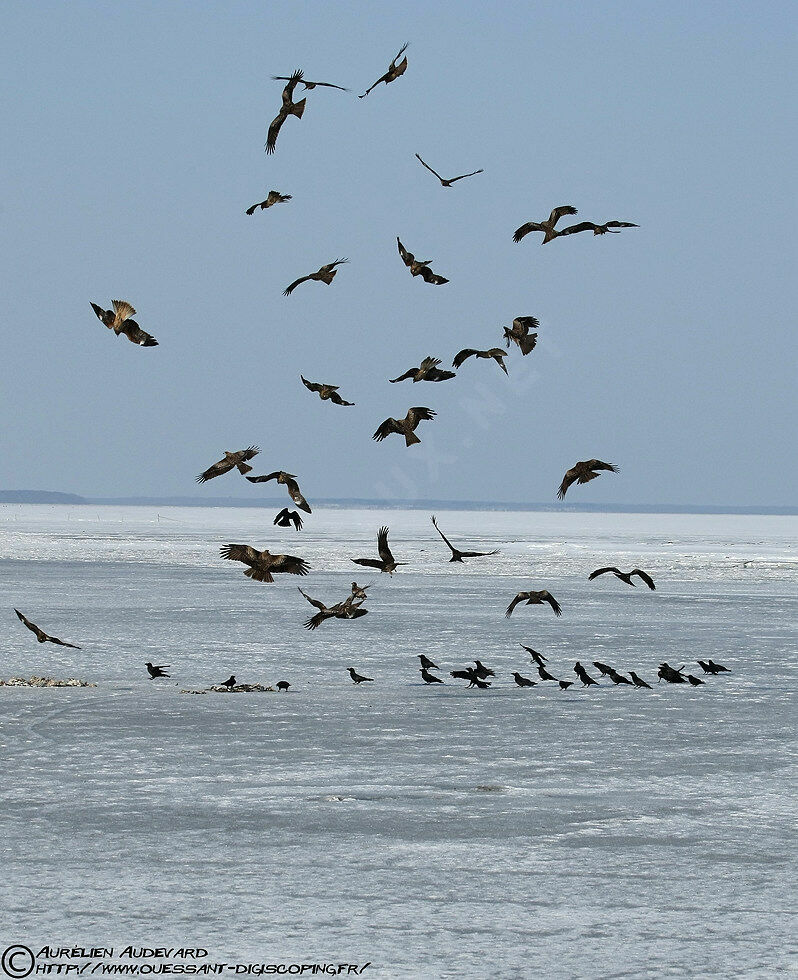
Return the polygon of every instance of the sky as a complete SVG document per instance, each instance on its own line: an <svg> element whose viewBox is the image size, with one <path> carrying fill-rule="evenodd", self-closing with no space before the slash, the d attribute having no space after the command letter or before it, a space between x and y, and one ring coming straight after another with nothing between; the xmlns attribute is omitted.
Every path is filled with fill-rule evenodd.
<svg viewBox="0 0 798 980"><path fill-rule="evenodd" d="M257 444L256 474L283 469L298 475L306 496L552 502L563 474L575 461L599 457L622 469L569 492L575 503L788 506L796 500L795 21L790 3L475 3L13 2L3 4L3 196L0 202L3 344L0 366L0 489L48 489L94 496L268 494L232 473L198 488L193 478L227 451ZM540 318L538 347L525 358L513 347L506 377L492 361L469 359L452 382L389 385L387 381L433 354L447 367L460 348L503 346L502 329L521 314ZM536 233L515 244L513 230L565 203L578 207L578 220L624 219L641 225L613 236L574 235L542 246ZM308 91L304 118L285 121L274 156L264 154L266 132L281 103L281 76L300 67L308 78L351 87ZM161 346L142 349L104 329L88 304L126 298ZM398 435L378 444L370 437L383 418L403 416L414 405L439 413L417 429L423 443L408 449ZM437 287L410 276L397 254L396 238L451 282ZM311 281L284 298L287 283L342 255L349 258L330 287ZM358 100L406 41L409 66L404 76ZM352 408L333 406L302 388L299 376L339 385ZM446 190L417 162L415 152L445 176L485 171ZM293 196L287 204L245 215L271 188Z"/></svg>

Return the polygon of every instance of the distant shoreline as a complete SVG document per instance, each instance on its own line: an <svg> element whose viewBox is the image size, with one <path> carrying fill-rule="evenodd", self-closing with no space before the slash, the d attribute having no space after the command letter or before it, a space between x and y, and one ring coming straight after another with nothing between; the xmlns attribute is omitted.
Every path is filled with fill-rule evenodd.
<svg viewBox="0 0 798 980"><path fill-rule="evenodd" d="M315 498L314 503L319 507L335 509L376 509L501 511L609 513L714 514L780 516L798 516L798 506L726 506L655 504L539 503L425 499L421 500L338 498ZM267 498L213 497L86 497L75 494L52 491L0 491L0 504L99 506L195 507L216 508L220 507L263 508L284 507L284 497Z"/></svg>

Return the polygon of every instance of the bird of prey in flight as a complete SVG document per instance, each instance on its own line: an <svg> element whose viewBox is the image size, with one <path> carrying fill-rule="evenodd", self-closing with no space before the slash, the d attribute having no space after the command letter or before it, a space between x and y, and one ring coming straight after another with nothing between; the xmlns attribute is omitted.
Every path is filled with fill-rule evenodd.
<svg viewBox="0 0 798 980"><path fill-rule="evenodd" d="M299 508L307 513L312 513L311 508L301 492L295 476L284 471L276 471L266 475L254 477L245 477L248 481L256 484L268 482L274 479L280 484L285 485L290 496L293 501Z"/></svg>
<svg viewBox="0 0 798 980"><path fill-rule="evenodd" d="M601 471L619 472L619 468L613 464L596 459L578 462L565 473L557 494L560 499L564 499L568 489L573 483L584 484L598 477Z"/></svg>
<svg viewBox="0 0 798 980"><path fill-rule="evenodd" d="M617 577L628 585L634 586L637 584L631 580L633 576L637 576L647 585L650 590L655 590L655 585L653 580L645 571L638 569L634 569L627 573L625 573L614 567L604 567L594 571L587 577L591 580L606 573L612 573Z"/></svg>
<svg viewBox="0 0 798 980"><path fill-rule="evenodd" d="M368 558L350 559L353 562L362 566L375 568L382 572L386 572L392 575L398 566L408 564L407 562L397 562L394 558L388 544L387 540L389 529L386 525L379 529L377 536L377 548L380 560Z"/></svg>
<svg viewBox="0 0 798 980"><path fill-rule="evenodd" d="M425 407L411 407L404 419L397 420L391 416L382 422L371 438L379 442L394 433L404 435L407 447L421 442L420 438L416 436L414 431L421 420L432 420L438 413Z"/></svg>
<svg viewBox="0 0 798 980"><path fill-rule="evenodd" d="M357 98L363 98L369 94L376 86L382 82L389 84L398 78L406 71L408 62L406 56L400 61L399 61L409 45L405 43L394 58L391 63L387 71L361 95Z"/></svg>
<svg viewBox="0 0 798 980"><path fill-rule="evenodd" d="M51 643L75 649L81 649L81 647L64 641L43 631L42 629L32 622L22 613L16 609L14 611L19 619L36 637L39 643L51 642Z"/></svg>
<svg viewBox="0 0 798 980"><path fill-rule="evenodd" d="M132 317L137 311L128 302L119 300L112 300L112 310L104 310L95 303L89 303L96 315L107 328L114 331L116 336L123 334L134 344L146 347L158 346L158 341L151 335L141 329L139 325Z"/></svg>
<svg viewBox="0 0 798 980"><path fill-rule="evenodd" d="M303 576L307 574L309 567L306 561L299 557L288 555L273 555L267 550L260 551L248 545L234 544L227 544L220 549L221 557L227 560L238 561L248 566L243 573L247 577L259 582L265 582L270 583L274 581L273 574L280 573L288 573Z"/></svg>
<svg viewBox="0 0 798 980"><path fill-rule="evenodd" d="M506 611L506 616L510 617L514 609L520 603L533 604L539 604L548 603L553 610L556 616L561 616L561 607L554 597L547 590L541 591L531 591L519 592L511 602Z"/></svg>
<svg viewBox="0 0 798 980"><path fill-rule="evenodd" d="M203 483L228 472L237 467L239 471L243 476L252 470L251 466L247 465L247 462L260 452L258 446L251 446L246 449L234 452L225 451L224 458L215 463L196 478L196 482Z"/></svg>
<svg viewBox="0 0 798 980"><path fill-rule="evenodd" d="M254 204L246 210L246 215L253 215L256 209L260 208L261 210L269 208L278 203L284 203L292 199L292 195L285 195L281 194L275 190L271 190L264 201Z"/></svg>
<svg viewBox="0 0 798 980"><path fill-rule="evenodd" d="M304 98L297 102L293 102L293 94L297 84L302 81L303 75L302 70L297 70L289 78L282 94L282 105L277 115L269 126L265 148L266 154L273 154L275 150L277 137L283 124L290 114L301 119L305 108L306 99Z"/></svg>
<svg viewBox="0 0 798 980"><path fill-rule="evenodd" d="M322 266L319 270L313 273L299 278L292 282L284 291L285 296L290 295L299 284L308 281L321 281L328 285L331 284L337 272L336 266L349 262L347 258L342 258Z"/></svg>
<svg viewBox="0 0 798 980"><path fill-rule="evenodd" d="M403 262L410 269L412 276L421 276L425 282L438 285L446 283L450 280L436 274L429 268L430 264L433 260L416 260L415 256L405 248L397 236L397 242L398 250Z"/></svg>
<svg viewBox="0 0 798 980"><path fill-rule="evenodd" d="M303 376L300 376L303 384L308 390L319 394L321 400L330 400L332 403L343 406L351 406L355 403L345 401L338 393L340 387L327 384L311 382L307 381Z"/></svg>
<svg viewBox="0 0 798 980"><path fill-rule="evenodd" d="M444 187L451 187L455 182L480 173L484 172L482 168L476 171L449 179L444 178L431 167L416 153L415 156L425 168L435 175Z"/></svg>
<svg viewBox="0 0 798 980"><path fill-rule="evenodd" d="M458 562L462 563L463 558L470 558L475 557L490 556L498 554L498 550L493 550L489 552L463 551L456 549L445 536L438 526L434 514L431 519L434 526L452 553L452 557L448 560L451 562Z"/></svg>

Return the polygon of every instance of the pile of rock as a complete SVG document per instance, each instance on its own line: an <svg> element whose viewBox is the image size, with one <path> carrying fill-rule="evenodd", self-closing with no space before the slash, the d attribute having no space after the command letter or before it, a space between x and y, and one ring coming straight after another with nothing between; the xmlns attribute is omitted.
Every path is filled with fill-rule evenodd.
<svg viewBox="0 0 798 980"><path fill-rule="evenodd" d="M27 679L20 677L15 677L8 680L0 679L0 687L34 687L38 688L69 687L96 687L96 684L73 678L63 680L54 678L33 676Z"/></svg>

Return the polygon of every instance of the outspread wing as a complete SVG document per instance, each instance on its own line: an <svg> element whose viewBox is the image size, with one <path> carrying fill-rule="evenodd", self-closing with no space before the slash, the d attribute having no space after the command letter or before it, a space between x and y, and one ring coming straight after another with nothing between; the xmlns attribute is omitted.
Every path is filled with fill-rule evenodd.
<svg viewBox="0 0 798 980"><path fill-rule="evenodd" d="M565 473L557 494L558 498L562 500L565 496L569 487L577 480L579 474L576 468L571 468Z"/></svg>
<svg viewBox="0 0 798 980"><path fill-rule="evenodd" d="M411 431L415 429L421 420L431 420L436 416L436 412L425 407L411 407L407 414L405 420Z"/></svg>
<svg viewBox="0 0 798 980"><path fill-rule="evenodd" d="M442 538L453 554L457 554L457 549L454 548L438 526L434 515L432 515L431 519L434 526Z"/></svg>
<svg viewBox="0 0 798 980"><path fill-rule="evenodd" d="M509 618L512 614L513 611L518 604L528 599L530 593L526 592L521 592L516 595L507 608L505 615Z"/></svg>
<svg viewBox="0 0 798 980"><path fill-rule="evenodd" d="M242 562L246 564L259 561L262 557L263 553L248 545L234 544L227 544L220 549L220 554L223 559Z"/></svg>
<svg viewBox="0 0 798 980"><path fill-rule="evenodd" d="M541 600L548 603L550 605L556 616L561 616L562 614L560 605L554 597L547 591L542 591L540 595Z"/></svg>
<svg viewBox="0 0 798 980"><path fill-rule="evenodd" d="M462 179L484 172L484 168L481 168L476 171L449 179L449 183L451 184Z"/></svg>
<svg viewBox="0 0 798 980"><path fill-rule="evenodd" d="M651 590L655 590L656 588L654 581L647 573L640 569L635 569L630 572L630 576L638 576Z"/></svg>
<svg viewBox="0 0 798 980"><path fill-rule="evenodd" d="M585 231L595 231L598 226L594 223L588 221L584 221L567 227L557 233L557 237L579 233Z"/></svg>
<svg viewBox="0 0 798 980"><path fill-rule="evenodd" d="M285 482L287 490L291 498L300 509L308 513L312 512L308 503L301 492L299 487L295 480L288 478Z"/></svg>
<svg viewBox="0 0 798 980"><path fill-rule="evenodd" d="M537 222L527 222L514 231L513 241L517 243L521 241L525 236L531 232L536 231L545 232L545 230L541 224Z"/></svg>
<svg viewBox="0 0 798 980"><path fill-rule="evenodd" d="M399 253L402 260L407 267L411 266L415 259L414 255L405 248L397 236L397 244Z"/></svg>
<svg viewBox="0 0 798 980"><path fill-rule="evenodd" d="M468 558L472 557L491 556L498 554L500 552L497 550L493 550L486 553L482 552L470 551L460 551L459 553L462 557L466 557Z"/></svg>
<svg viewBox="0 0 798 980"><path fill-rule="evenodd" d="M418 273L425 282L438 285L448 283L448 279L433 272L428 265L423 265L418 268Z"/></svg>
<svg viewBox="0 0 798 980"><path fill-rule="evenodd" d="M285 107L282 107L270 125L267 132L267 139L265 147L266 154L273 154L275 151L277 138L279 134L281 127L288 115Z"/></svg>
<svg viewBox="0 0 798 980"><path fill-rule="evenodd" d="M479 352L475 349L463 349L455 355L452 363L454 368L459 368L467 358L477 355Z"/></svg>
<svg viewBox="0 0 798 980"><path fill-rule="evenodd" d="M374 559L360 558L358 559L349 559L354 563L366 567L376 568L381 570L383 565L381 561Z"/></svg>
<svg viewBox="0 0 798 980"><path fill-rule="evenodd" d="M589 580L592 580L601 575L607 573L619 574L619 569L612 567L606 567L595 570L588 577Z"/></svg>
<svg viewBox="0 0 798 980"><path fill-rule="evenodd" d="M323 386L321 384L308 381L304 377L300 375L302 383L306 388L312 392L321 392Z"/></svg>
<svg viewBox="0 0 798 980"><path fill-rule="evenodd" d="M304 282L311 280L314 277L311 275L307 275L302 277L301 277L294 281L287 287L284 289L283 294L286 296L290 295L298 285Z"/></svg>
<svg viewBox="0 0 798 980"><path fill-rule="evenodd" d="M233 469L235 465L235 461L226 457L215 463L196 478L196 482L203 483L228 472Z"/></svg>
<svg viewBox="0 0 798 980"><path fill-rule="evenodd" d="M268 482L274 479L278 479L280 475L280 471L275 471L275 472L265 475L254 477L247 476L246 478L248 481L256 484Z"/></svg>
<svg viewBox="0 0 798 980"><path fill-rule="evenodd" d="M315 599L311 597L298 586L298 591L303 595L308 602L316 608L321 611L327 611L327 606L319 600Z"/></svg>
<svg viewBox="0 0 798 980"><path fill-rule="evenodd" d="M389 418L382 422L375 432L372 437L376 441L381 442L391 434L396 433L401 434L405 431L403 427L395 418Z"/></svg>
<svg viewBox="0 0 798 980"><path fill-rule="evenodd" d="M337 388L333 388L329 398L329 400L335 404L342 406L353 406L355 403L350 402L343 399L338 393Z"/></svg>
<svg viewBox="0 0 798 980"><path fill-rule="evenodd" d="M639 227L639 225L633 223L614 220L606 223L605 227L610 228L620 228L635 227Z"/></svg>
<svg viewBox="0 0 798 980"><path fill-rule="evenodd" d="M560 218L566 215L574 215L578 213L576 208L572 206L558 206L553 209L549 217L549 223L552 227L558 222Z"/></svg>
<svg viewBox="0 0 798 980"><path fill-rule="evenodd" d="M405 372L405 373L394 379L389 379L389 383L397 383L414 377L417 369L413 368Z"/></svg>
<svg viewBox="0 0 798 980"><path fill-rule="evenodd" d="M377 550L384 564L393 563L394 559L389 547L387 539L389 530L387 526L384 526L379 529L377 537Z"/></svg>
<svg viewBox="0 0 798 980"><path fill-rule="evenodd" d="M417 152L415 155L422 165L432 173L443 183L443 179L440 174L439 174L422 159Z"/></svg>
<svg viewBox="0 0 798 980"><path fill-rule="evenodd" d="M306 561L298 557L290 555L271 555L270 562L271 571L276 572L293 574L303 576L307 574L310 567Z"/></svg>

